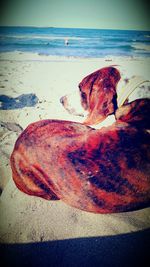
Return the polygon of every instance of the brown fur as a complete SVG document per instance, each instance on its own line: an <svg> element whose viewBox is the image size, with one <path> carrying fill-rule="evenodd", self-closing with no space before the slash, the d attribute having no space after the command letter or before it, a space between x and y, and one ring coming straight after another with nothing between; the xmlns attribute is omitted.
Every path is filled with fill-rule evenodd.
<svg viewBox="0 0 150 267"><path fill-rule="evenodd" d="M128 211L148 206L150 201L150 141L149 134L144 131L140 131L135 128L125 124L116 123L112 126L96 130L78 123L53 120L47 120L31 124L21 135L17 141L11 157L11 165L13 173L13 178L18 188L28 194L42 197L46 199L60 199L72 206L88 211L99 213L106 213Z"/></svg>
<svg viewBox="0 0 150 267"><path fill-rule="evenodd" d="M141 100L137 100L120 108L116 112L116 85L120 78L118 70L112 67L108 67L97 71L84 78L79 85L81 94L82 106L90 113L87 119L83 124L67 121L49 120L39 121L28 126L19 137L15 145L11 158L11 166L14 181L19 189L27 194L41 197L50 200L54 200L61 199L70 205L83 210L98 213L107 213L128 211L148 207L150 203L150 134L144 129L149 129L149 100L145 99ZM84 124L95 124L101 121L115 111L117 122L110 126L96 130Z"/></svg>
<svg viewBox="0 0 150 267"><path fill-rule="evenodd" d="M124 105L118 109L117 109L115 114L116 120L124 122L127 122L137 127L148 129L150 129L150 99L146 98L148 99L139 99L135 100L130 103Z"/></svg>
<svg viewBox="0 0 150 267"><path fill-rule="evenodd" d="M91 74L86 77L80 82L79 86L81 97L81 103L84 109L88 111L89 113L88 117L87 118L84 123L87 125L90 125L97 124L105 119L106 117L114 112L117 106L117 101L116 88L117 84L120 79L120 74L118 70L116 68L112 67L106 67L104 68L99 70Z"/></svg>

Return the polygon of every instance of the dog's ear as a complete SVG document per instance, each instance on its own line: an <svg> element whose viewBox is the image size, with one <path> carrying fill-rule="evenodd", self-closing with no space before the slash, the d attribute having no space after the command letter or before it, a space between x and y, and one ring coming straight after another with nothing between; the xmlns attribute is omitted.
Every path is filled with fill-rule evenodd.
<svg viewBox="0 0 150 267"><path fill-rule="evenodd" d="M87 125L91 125L96 124L101 122L109 115L114 113L117 108L117 99L116 88L117 84L120 79L120 74L118 70L116 68L112 67L108 67L101 69L90 75L86 77L80 85L82 90L80 91L85 93L87 92L86 96L89 114L87 118L84 123ZM83 99L81 101L85 102Z"/></svg>
<svg viewBox="0 0 150 267"><path fill-rule="evenodd" d="M79 86L79 89L81 97L81 103L84 109L88 111L90 111L90 99L91 93L93 89L93 85L95 84L97 79L101 76L101 70L102 69L98 70L87 76L80 82L78 88Z"/></svg>

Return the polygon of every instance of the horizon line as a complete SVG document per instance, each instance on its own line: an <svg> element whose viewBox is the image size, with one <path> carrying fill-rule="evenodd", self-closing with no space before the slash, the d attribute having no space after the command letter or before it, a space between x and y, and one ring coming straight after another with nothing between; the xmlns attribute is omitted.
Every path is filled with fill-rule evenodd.
<svg viewBox="0 0 150 267"><path fill-rule="evenodd" d="M41 26L25 25L0 25L0 27L20 27L24 28L22 27L26 28L24 27L28 28L26 27L31 28L52 28L67 29L78 29L93 30L113 30L128 31L145 31L150 32L150 30L142 29L127 29L111 28L96 28L80 27L82 28L78 27L62 27L58 26L60 27L56 26L58 27L54 26Z"/></svg>

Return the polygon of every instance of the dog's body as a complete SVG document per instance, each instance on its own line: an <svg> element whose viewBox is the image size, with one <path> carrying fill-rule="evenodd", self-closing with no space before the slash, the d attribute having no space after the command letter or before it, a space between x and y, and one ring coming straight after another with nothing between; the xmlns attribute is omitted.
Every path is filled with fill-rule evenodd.
<svg viewBox="0 0 150 267"><path fill-rule="evenodd" d="M146 99L136 100L117 109L117 85L121 77L119 71L113 67L105 68L87 76L79 85L81 96L81 104L84 110L88 111L87 119L82 123L77 123L69 121L47 120L37 122L28 126L18 139L15 145L14 150L11 156L11 165L13 174L13 178L18 188L27 194L41 197L50 200L62 199L71 206L88 211L98 213L107 213L129 211L149 206L150 202L150 135L147 130L149 127L149 114L150 100ZM107 122L107 127L100 128L98 123L98 129L86 125L91 125L103 121ZM61 101L66 108L65 102L62 98ZM112 119L113 121L116 115L116 122L112 124ZM108 116L113 113L114 115Z"/></svg>
<svg viewBox="0 0 150 267"><path fill-rule="evenodd" d="M28 194L38 196L50 200L60 199L74 207L88 211L98 213L103 213L122 212L147 207L150 201L150 157L148 150L150 147L150 141L149 134L143 130L138 131L136 128L132 127L125 123L116 123L111 126L96 130L82 124L67 121L49 120L32 123L21 135L17 141L11 159L11 163L14 181L19 189Z"/></svg>

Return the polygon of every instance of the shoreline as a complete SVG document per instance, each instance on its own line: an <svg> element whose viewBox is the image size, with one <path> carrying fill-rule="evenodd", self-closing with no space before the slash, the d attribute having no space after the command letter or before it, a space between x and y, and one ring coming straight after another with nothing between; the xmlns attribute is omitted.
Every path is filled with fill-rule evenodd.
<svg viewBox="0 0 150 267"><path fill-rule="evenodd" d="M11 60L18 61L38 61L42 62L43 61L50 62L57 61L55 62L73 61L99 61L104 60L109 62L116 60L138 60L136 61L143 60L150 61L150 57L144 56L136 56L118 55L120 56L111 55L99 57L89 57L71 56L65 56L53 55L43 54L35 52L26 52L16 51L13 51L9 52L0 52L0 61L7 61Z"/></svg>

